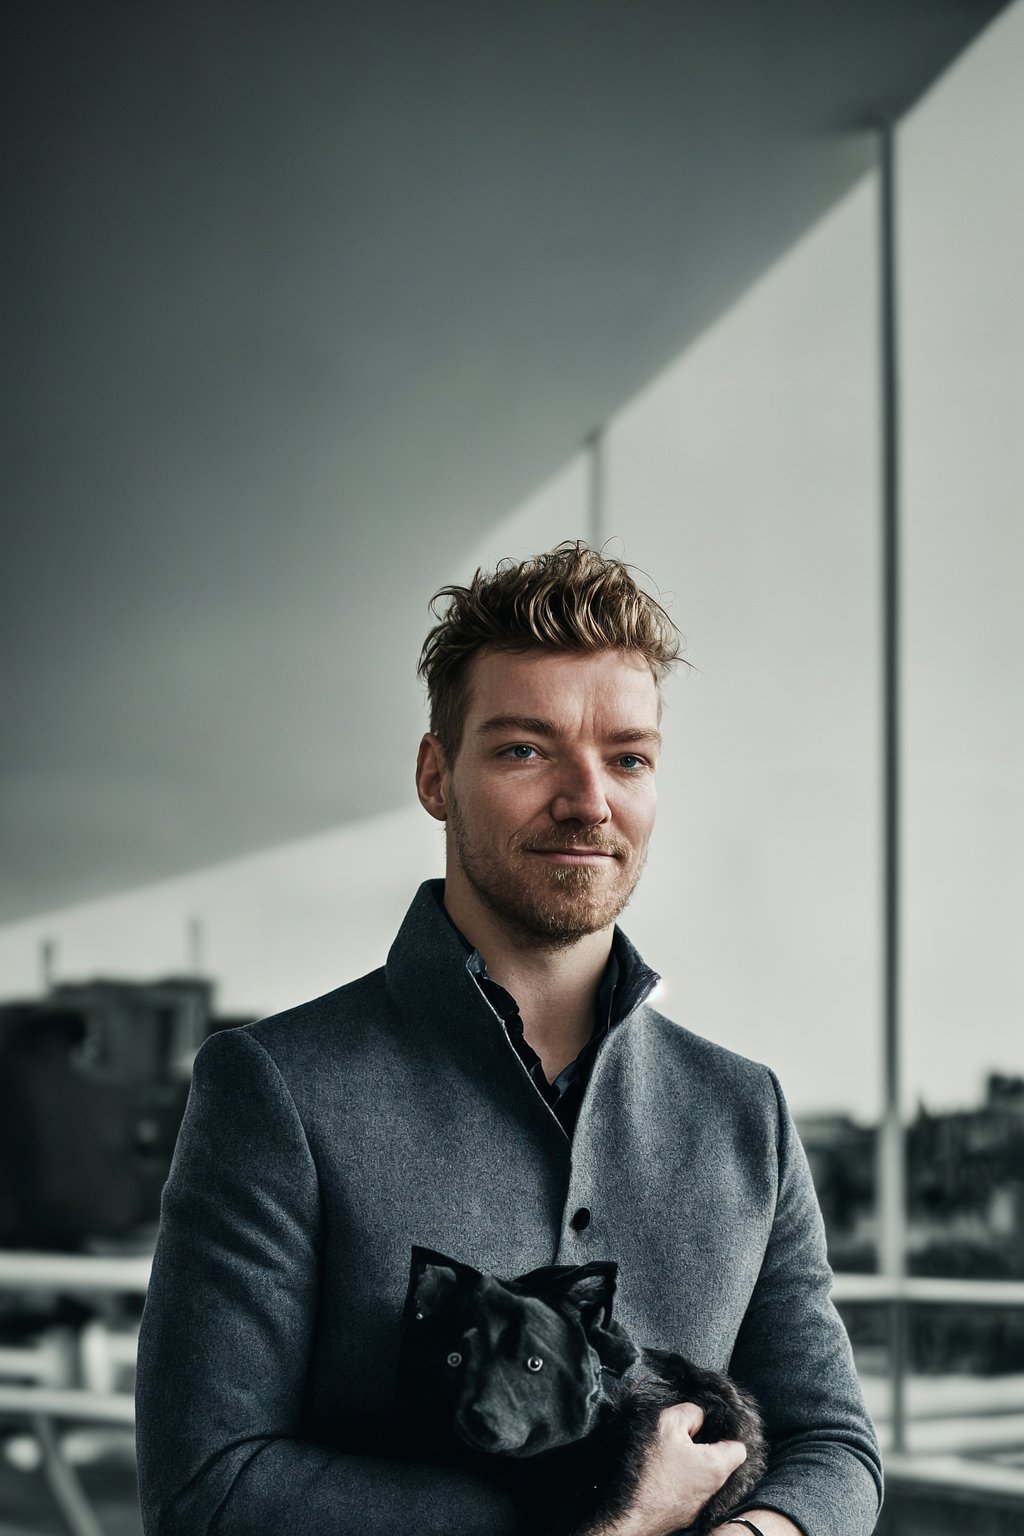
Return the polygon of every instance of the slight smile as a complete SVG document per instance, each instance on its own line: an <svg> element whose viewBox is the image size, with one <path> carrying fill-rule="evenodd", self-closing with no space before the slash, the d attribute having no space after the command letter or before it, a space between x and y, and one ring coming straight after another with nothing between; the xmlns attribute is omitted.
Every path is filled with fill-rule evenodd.
<svg viewBox="0 0 1024 1536"><path fill-rule="evenodd" d="M615 859L615 854L592 849L564 850L566 849L553 850L538 849L530 851L539 856L554 862L569 865L596 863L608 859Z"/></svg>

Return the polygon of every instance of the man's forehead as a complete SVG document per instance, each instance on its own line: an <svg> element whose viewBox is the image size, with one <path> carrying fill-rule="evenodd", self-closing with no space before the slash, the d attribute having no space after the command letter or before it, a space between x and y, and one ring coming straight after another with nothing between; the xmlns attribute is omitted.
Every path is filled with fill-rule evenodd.
<svg viewBox="0 0 1024 1536"><path fill-rule="evenodd" d="M513 652L488 649L477 654L466 673L466 721L476 730L491 719L508 715L556 722L560 716L576 716L581 710L611 716L625 712L630 720L622 722L645 727L656 721L659 711L658 689L649 665L641 653L609 649L595 652L563 652L537 647L527 651Z"/></svg>

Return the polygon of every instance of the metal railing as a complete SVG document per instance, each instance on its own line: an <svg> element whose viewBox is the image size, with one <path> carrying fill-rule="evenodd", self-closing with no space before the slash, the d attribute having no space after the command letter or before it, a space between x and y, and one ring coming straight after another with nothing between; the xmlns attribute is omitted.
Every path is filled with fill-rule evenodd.
<svg viewBox="0 0 1024 1536"><path fill-rule="evenodd" d="M1024 1281L977 1280L878 1274L835 1274L832 1299L839 1305L883 1305L889 1309L892 1337L899 1341L893 1352L889 1378L892 1443L883 1458L889 1482L1005 1496L1024 1504L1024 1469L964 1454L929 1455L911 1450L908 1440L907 1384L910 1375L906 1347L906 1311L912 1305L940 1305L1024 1309Z"/></svg>
<svg viewBox="0 0 1024 1536"><path fill-rule="evenodd" d="M130 1428L134 1425L134 1399L132 1393L93 1389L92 1381L111 1379L114 1367L132 1364L135 1342L132 1332L107 1334L99 1323L76 1330L58 1329L28 1344L7 1346L0 1353L0 1417L27 1420L51 1494L72 1536L104 1536L56 1426L58 1421ZM0 1290L77 1297L144 1295L149 1283L151 1256L110 1256L0 1251Z"/></svg>
<svg viewBox="0 0 1024 1536"><path fill-rule="evenodd" d="M841 1303L940 1303L975 1306L1024 1307L1024 1281L973 1280L907 1276L891 1277L886 1275L837 1273L834 1278L833 1299Z"/></svg>
<svg viewBox="0 0 1024 1536"><path fill-rule="evenodd" d="M134 1422L134 1400L129 1392L94 1389L108 1355L119 1366L130 1365L134 1341L130 1334L101 1338L84 1328L70 1347L66 1339L40 1340L0 1351L0 1417L22 1419L39 1445L41 1466L56 1504L74 1536L104 1536L55 1425L61 1422L130 1428ZM958 1454L924 1455L907 1448L907 1363L905 1347L894 1351L889 1384L892 1445L883 1458L890 1483L953 1489L1024 1500L1024 1470ZM0 1290L87 1297L145 1295L151 1268L151 1256L103 1256L0 1252ZM834 1277L833 1300L843 1306L880 1305L888 1308L897 1336L905 1341L907 1307L937 1304L1024 1309L1024 1281L946 1279L900 1275L839 1273Z"/></svg>

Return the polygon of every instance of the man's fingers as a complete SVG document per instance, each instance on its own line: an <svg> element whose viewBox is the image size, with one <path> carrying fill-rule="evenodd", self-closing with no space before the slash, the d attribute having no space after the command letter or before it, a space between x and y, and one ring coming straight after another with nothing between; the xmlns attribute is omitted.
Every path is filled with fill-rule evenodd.
<svg viewBox="0 0 1024 1536"><path fill-rule="evenodd" d="M700 1447L716 1457L723 1481L745 1462L747 1455L747 1448L742 1442L731 1440L723 1440L705 1443Z"/></svg>
<svg viewBox="0 0 1024 1536"><path fill-rule="evenodd" d="M663 1409L660 1418L660 1427L671 1435L684 1434L692 1439L702 1427L704 1422L704 1411L697 1405L690 1402L682 1402Z"/></svg>
<svg viewBox="0 0 1024 1536"><path fill-rule="evenodd" d="M680 1444L684 1439L692 1444L695 1436L703 1426L705 1414L697 1404L685 1402L662 1409L659 1427L664 1441ZM712 1469L722 1482L746 1460L747 1450L743 1442L723 1439L718 1441L704 1441L693 1444L693 1450L700 1452L707 1467Z"/></svg>

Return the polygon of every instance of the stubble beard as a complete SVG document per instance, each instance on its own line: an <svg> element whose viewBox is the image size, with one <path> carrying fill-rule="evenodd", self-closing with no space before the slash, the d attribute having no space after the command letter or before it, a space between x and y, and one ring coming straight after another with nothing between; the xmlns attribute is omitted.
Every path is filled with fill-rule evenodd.
<svg viewBox="0 0 1024 1536"><path fill-rule="evenodd" d="M645 854L631 867L634 852L628 845L579 826L537 839L523 837L512 840L507 861L475 845L456 803L449 793L448 819L460 868L481 901L499 920L516 943L523 948L564 949L614 923L628 904L644 867ZM613 854L618 877L608 885L600 865L552 865L530 850L534 847L597 848Z"/></svg>

